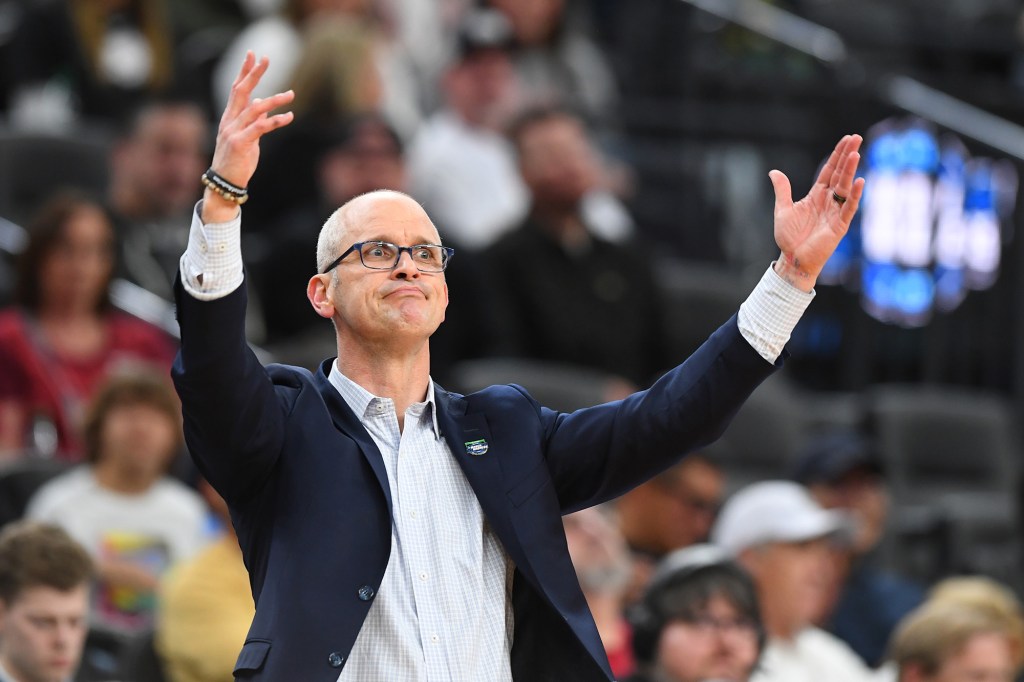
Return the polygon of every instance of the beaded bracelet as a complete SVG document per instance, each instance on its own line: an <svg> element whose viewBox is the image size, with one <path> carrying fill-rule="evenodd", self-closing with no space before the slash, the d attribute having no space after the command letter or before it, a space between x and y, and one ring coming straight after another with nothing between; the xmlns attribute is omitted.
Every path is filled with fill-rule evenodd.
<svg viewBox="0 0 1024 682"><path fill-rule="evenodd" d="M240 205L245 203L249 197L247 189L239 187L228 181L214 171L211 167L201 175L201 181L205 186L213 191L226 200Z"/></svg>

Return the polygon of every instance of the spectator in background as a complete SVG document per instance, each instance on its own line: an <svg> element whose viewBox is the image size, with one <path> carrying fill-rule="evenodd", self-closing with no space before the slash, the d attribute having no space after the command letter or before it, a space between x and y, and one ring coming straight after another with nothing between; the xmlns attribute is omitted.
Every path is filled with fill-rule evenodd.
<svg viewBox="0 0 1024 682"><path fill-rule="evenodd" d="M658 286L652 273L653 254L637 245L614 243L596 235L581 207L585 196L599 185L599 167L581 120L561 109L542 108L526 111L514 124L510 135L518 152L521 176L531 195L530 213L523 224L490 247L484 255L489 282L496 293L505 326L501 333L517 354L536 359L579 364L617 375L636 386L646 386L671 363L665 342L665 323Z"/></svg>
<svg viewBox="0 0 1024 682"><path fill-rule="evenodd" d="M408 57L380 20L373 0L285 0L282 12L256 21L240 33L222 55L215 70L213 81L215 105L220 109L226 104L237 66L249 50L268 57L270 66L254 96L264 97L291 87L296 91L295 110L297 118L315 106L321 115L351 115L379 107L405 133L411 133L420 120L417 86Z"/></svg>
<svg viewBox="0 0 1024 682"><path fill-rule="evenodd" d="M204 479L198 484L202 496L224 526L226 531L220 539L170 572L162 584L155 645L170 682L222 682L234 679L232 672L255 612L248 576L225 502Z"/></svg>
<svg viewBox="0 0 1024 682"><path fill-rule="evenodd" d="M1001 623L1010 643L1011 653L1015 668L1019 670L1024 664L1024 608L1018 598L1011 589L990 578L982 576L958 576L942 580L931 589L928 595L928 603L935 602L974 609L987 614Z"/></svg>
<svg viewBox="0 0 1024 682"><path fill-rule="evenodd" d="M614 75L603 53L588 37L580 20L582 16L569 14L566 0L487 0L490 6L497 9L509 20L517 45L514 61L517 73L530 100L549 104L560 103L579 111L587 120L605 129L618 109L618 96Z"/></svg>
<svg viewBox="0 0 1024 682"><path fill-rule="evenodd" d="M890 657L896 668L894 679L900 682L959 682L964 680L991 682L1013 682L1021 668L1019 658L1015 659L1012 642L1001 620L990 613L961 604L929 601L916 609L901 622L894 636L890 651Z"/></svg>
<svg viewBox="0 0 1024 682"><path fill-rule="evenodd" d="M47 0L26 4L26 13L14 36L8 68L14 90L11 120L18 127L63 130L79 116L114 123L146 99L165 92L174 80L173 30L168 18L165 0Z"/></svg>
<svg viewBox="0 0 1024 682"><path fill-rule="evenodd" d="M466 14L458 32L456 56L441 78L444 106L423 123L411 142L408 159L412 194L425 206L444 239L453 239L465 249L479 250L489 245L523 218L527 210L528 197L516 167L513 150L502 133L519 104L516 83L510 55L513 38L510 26L501 14L492 10L472 10Z"/></svg>
<svg viewBox="0 0 1024 682"><path fill-rule="evenodd" d="M602 507L591 507L563 517L569 553L585 598L593 616L613 673L619 679L631 673L634 667L630 630L623 615L624 604L631 573L631 562L628 548L609 511Z"/></svg>
<svg viewBox="0 0 1024 682"><path fill-rule="evenodd" d="M699 453L692 453L662 474L621 496L616 503L621 530L633 554L636 586L643 587L649 580L656 564L669 552L706 541L723 497L724 478L717 464Z"/></svg>
<svg viewBox="0 0 1024 682"><path fill-rule="evenodd" d="M206 508L197 493L165 475L182 443L180 406L165 376L141 368L116 374L101 388L87 415L84 431L88 463L48 482L32 498L26 516L60 525L92 554L97 563L99 583L94 596L93 620L99 625L118 632L136 632L151 625L159 576L171 565L193 555L206 541Z"/></svg>
<svg viewBox="0 0 1024 682"><path fill-rule="evenodd" d="M747 682L756 665L765 641L755 587L749 575L720 548L709 545L695 545L670 553L660 564L642 599L628 614L633 628L633 645L640 672L626 682Z"/></svg>
<svg viewBox="0 0 1024 682"><path fill-rule="evenodd" d="M14 308L0 312L0 452L8 454L23 450L75 460L81 458L80 421L85 407L109 371L127 360L150 362L166 371L174 354L173 344L161 331L139 320L111 310L108 289L116 258L114 232L101 205L76 194L59 194L45 205L31 224L28 246L19 259Z"/></svg>
<svg viewBox="0 0 1024 682"><path fill-rule="evenodd" d="M832 601L822 625L845 642L870 666L875 667L881 664L892 633L899 621L924 599L924 591L920 586L879 569L875 554L884 534L890 503L881 459L867 439L858 433L844 430L821 435L812 441L797 462L792 478L807 487L817 502L826 509L839 509L851 515L856 524L852 543L834 548L835 568Z"/></svg>
<svg viewBox="0 0 1024 682"><path fill-rule="evenodd" d="M120 275L167 300L172 299L172 288L181 251L186 245L188 233L181 226L198 199L202 187L198 179L204 170L204 158L209 142L209 126L199 105L190 102L169 100L146 104L135 113L123 138L117 142L111 157L111 175L107 204L120 241Z"/></svg>
<svg viewBox="0 0 1024 682"><path fill-rule="evenodd" d="M768 639L759 669L752 679L758 682L861 682L871 679L871 673L855 653L840 640L813 625L825 606L831 581L831 565L828 543L850 527L848 519L839 512L822 509L802 486L789 481L767 481L753 484L741 490L727 500L712 531L712 541L731 555L751 574L757 587L761 610Z"/></svg>
<svg viewBox="0 0 1024 682"><path fill-rule="evenodd" d="M94 567L87 553L62 530L49 525L20 521L9 524L0 533L0 679L4 682L63 682L70 679L78 667L87 633L89 589Z"/></svg>

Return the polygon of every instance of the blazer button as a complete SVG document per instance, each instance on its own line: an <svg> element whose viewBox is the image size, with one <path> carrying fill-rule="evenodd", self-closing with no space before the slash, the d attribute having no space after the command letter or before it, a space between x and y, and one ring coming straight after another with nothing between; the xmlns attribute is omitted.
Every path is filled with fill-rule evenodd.
<svg viewBox="0 0 1024 682"><path fill-rule="evenodd" d="M336 668L340 668L346 659L337 652L332 652L328 657L328 662L331 667Z"/></svg>
<svg viewBox="0 0 1024 682"><path fill-rule="evenodd" d="M368 601L372 599L374 595L374 589L368 585L364 585L359 588L357 593L360 600L364 601Z"/></svg>

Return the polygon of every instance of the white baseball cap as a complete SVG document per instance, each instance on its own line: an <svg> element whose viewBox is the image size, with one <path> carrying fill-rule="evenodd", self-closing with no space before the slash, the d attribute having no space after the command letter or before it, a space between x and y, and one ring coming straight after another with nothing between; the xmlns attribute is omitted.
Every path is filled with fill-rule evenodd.
<svg viewBox="0 0 1024 682"><path fill-rule="evenodd" d="M853 521L845 512L823 509L800 484L781 480L754 483L740 490L727 500L711 532L711 541L734 556L748 548L770 542L785 542L792 543L833 536L840 540L849 540L853 530Z"/></svg>

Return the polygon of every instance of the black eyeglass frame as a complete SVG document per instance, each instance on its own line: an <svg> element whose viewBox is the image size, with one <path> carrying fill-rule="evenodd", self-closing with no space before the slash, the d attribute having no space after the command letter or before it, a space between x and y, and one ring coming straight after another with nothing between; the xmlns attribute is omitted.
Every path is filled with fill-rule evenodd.
<svg viewBox="0 0 1024 682"><path fill-rule="evenodd" d="M443 251L441 270L423 270L417 264L415 268L421 272L430 273L444 272L455 253L455 248L434 244L418 244L410 246L402 246L379 240L370 240L368 241L355 243L351 246L323 270L320 274L327 274L345 259L348 255L354 251L358 253L362 265L368 269L379 270L391 270L398 266L403 252L408 252L415 265L417 260L412 256L415 249L425 247L438 248ZM390 246L395 248L397 252L394 263L387 267L378 267L367 265L363 259L362 247L367 244L373 244L381 246Z"/></svg>

